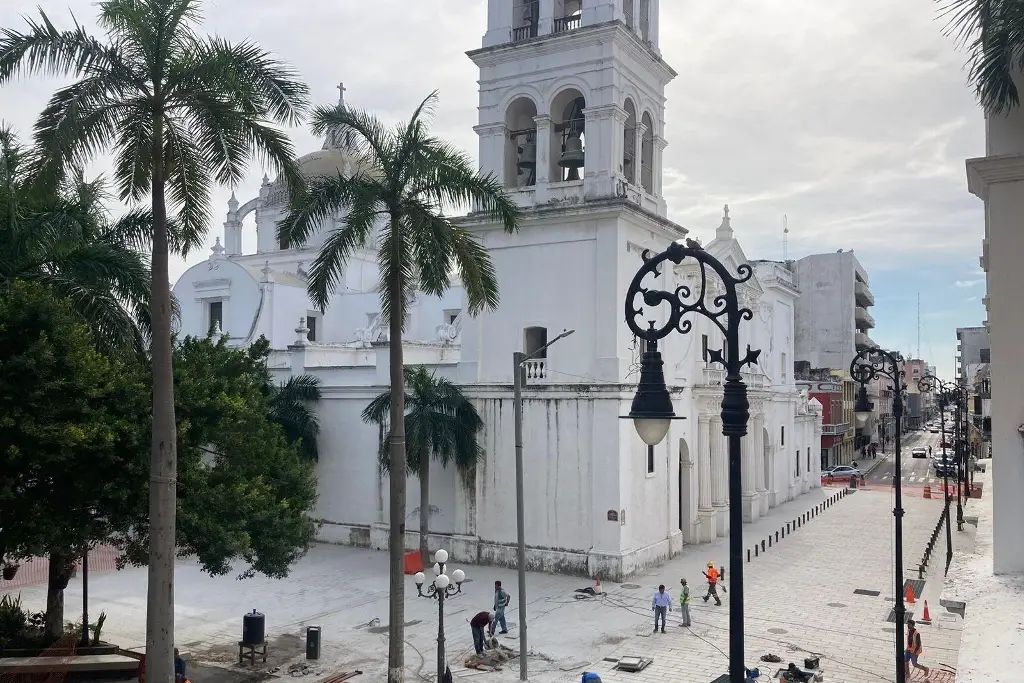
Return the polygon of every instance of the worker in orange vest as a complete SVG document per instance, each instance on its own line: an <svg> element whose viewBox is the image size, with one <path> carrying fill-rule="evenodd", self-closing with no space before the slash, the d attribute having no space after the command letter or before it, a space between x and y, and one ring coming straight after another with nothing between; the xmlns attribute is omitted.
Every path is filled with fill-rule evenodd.
<svg viewBox="0 0 1024 683"><path fill-rule="evenodd" d="M720 577L720 573L715 567L713 562L707 562L707 571L703 573L706 577L708 582L708 593L702 598L706 604L710 597L714 597L717 606L721 606L722 604L717 592L717 585Z"/></svg>
<svg viewBox="0 0 1024 683"><path fill-rule="evenodd" d="M923 650L921 642L921 635L916 629L916 622L913 620L907 620L907 643L904 657L905 663L905 675L909 680L910 674L910 668L911 664L917 669L923 670L927 679L930 672L929 668L918 663L918 658Z"/></svg>

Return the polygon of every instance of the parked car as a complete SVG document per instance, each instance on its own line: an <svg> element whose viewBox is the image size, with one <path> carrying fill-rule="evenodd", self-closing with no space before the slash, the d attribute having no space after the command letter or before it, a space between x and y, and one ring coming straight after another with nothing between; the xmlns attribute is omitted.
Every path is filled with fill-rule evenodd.
<svg viewBox="0 0 1024 683"><path fill-rule="evenodd" d="M944 458L934 460L934 465L936 476L941 477L953 477L956 473L956 468L955 461L951 458Z"/></svg>
<svg viewBox="0 0 1024 683"><path fill-rule="evenodd" d="M911 452L913 458L927 458L927 449L923 447L914 447Z"/></svg>
<svg viewBox="0 0 1024 683"><path fill-rule="evenodd" d="M822 472L822 478L830 483L834 481L849 481L851 477L862 478L863 476L859 469L846 465L835 465Z"/></svg>
<svg viewBox="0 0 1024 683"><path fill-rule="evenodd" d="M939 433L940 430L939 427L934 426L930 426L929 428L929 432L935 434Z"/></svg>

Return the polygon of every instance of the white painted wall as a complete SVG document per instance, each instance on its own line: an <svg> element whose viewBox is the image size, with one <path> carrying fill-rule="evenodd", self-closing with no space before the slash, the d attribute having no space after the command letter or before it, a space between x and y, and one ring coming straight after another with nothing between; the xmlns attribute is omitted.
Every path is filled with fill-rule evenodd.
<svg viewBox="0 0 1024 683"><path fill-rule="evenodd" d="M856 353L855 340L855 272L859 272L864 281L869 282L866 274L851 250L837 253L811 255L795 261L796 282L801 294L796 304L796 359L810 361L812 368L848 369Z"/></svg>
<svg viewBox="0 0 1024 683"><path fill-rule="evenodd" d="M987 143L989 157L967 160L969 190L984 200L986 212L986 233L982 265L987 273L987 282L992 384L992 454L998 462L999 476L993 480L993 567L996 574L1024 574L1024 527L1019 523L1024 516L1024 497L1020 496L1020 484L1024 479L1024 448L1018 426L1024 423L1024 366L1019 361L1017 350L1024 335L1024 311L1019 304L1024 285L1024 269L1020 269L1019 256L1024 249L1024 115L1019 109L1007 117L989 117Z"/></svg>

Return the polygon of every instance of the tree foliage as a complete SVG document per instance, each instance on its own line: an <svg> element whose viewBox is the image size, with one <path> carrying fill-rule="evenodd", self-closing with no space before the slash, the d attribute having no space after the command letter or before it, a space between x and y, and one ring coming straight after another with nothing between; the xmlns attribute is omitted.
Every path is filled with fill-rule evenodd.
<svg viewBox="0 0 1024 683"><path fill-rule="evenodd" d="M968 54L969 77L980 101L987 112L997 114L1005 113L1020 105L1019 81L1024 75L1024 0L940 0L943 5L941 12L948 20L946 30Z"/></svg>
<svg viewBox="0 0 1024 683"><path fill-rule="evenodd" d="M134 210L116 220L112 219L103 205L108 198L103 177L89 181L77 170L55 182L47 182L33 175L33 156L21 146L11 129L0 127L0 288L8 286L17 279L42 283L66 301L95 334L95 339L108 349L133 347L141 356L145 352L150 331L149 295L150 279L148 258L142 253L152 229L152 217L148 211Z"/></svg>
<svg viewBox="0 0 1024 683"><path fill-rule="evenodd" d="M105 541L115 533L122 512L130 506L133 484L145 476L145 452L149 437L147 376L132 356L112 357L100 353L90 332L68 302L55 298L40 284L14 282L0 299L0 473L0 553L9 559L60 553L77 557L84 543Z"/></svg>
<svg viewBox="0 0 1024 683"><path fill-rule="evenodd" d="M468 478L484 455L478 438L484 424L475 407L456 385L445 378L437 376L422 366L404 367L405 387L405 417L407 465L409 471L417 474L420 484L420 551L424 564L428 562L429 517L430 513L429 478L431 460L438 460L444 467L452 463L464 478ZM392 400L390 389L373 399L362 412L362 420L387 427ZM380 468L390 473L390 455L386 442L382 440L379 455Z"/></svg>
<svg viewBox="0 0 1024 683"><path fill-rule="evenodd" d="M313 464L303 455L300 441L290 442L283 427L273 420L275 386L266 367L270 344L262 338L246 350L227 347L225 339L187 337L174 347L176 414L178 418L178 554L196 556L206 572L216 575L229 573L235 561L244 563L240 578L259 573L281 579L314 542L317 526L309 514L317 499L317 486ZM129 562L144 564L147 554L145 484L139 481L134 517L127 534L118 540Z"/></svg>

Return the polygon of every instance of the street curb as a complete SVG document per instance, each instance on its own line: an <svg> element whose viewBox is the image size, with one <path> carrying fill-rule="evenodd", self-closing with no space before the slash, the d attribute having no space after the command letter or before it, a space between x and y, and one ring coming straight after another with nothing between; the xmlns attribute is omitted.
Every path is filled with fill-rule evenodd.
<svg viewBox="0 0 1024 683"><path fill-rule="evenodd" d="M869 468L862 473L865 478L869 475L882 464L887 461L891 457L889 455L885 455L882 459L877 459Z"/></svg>

